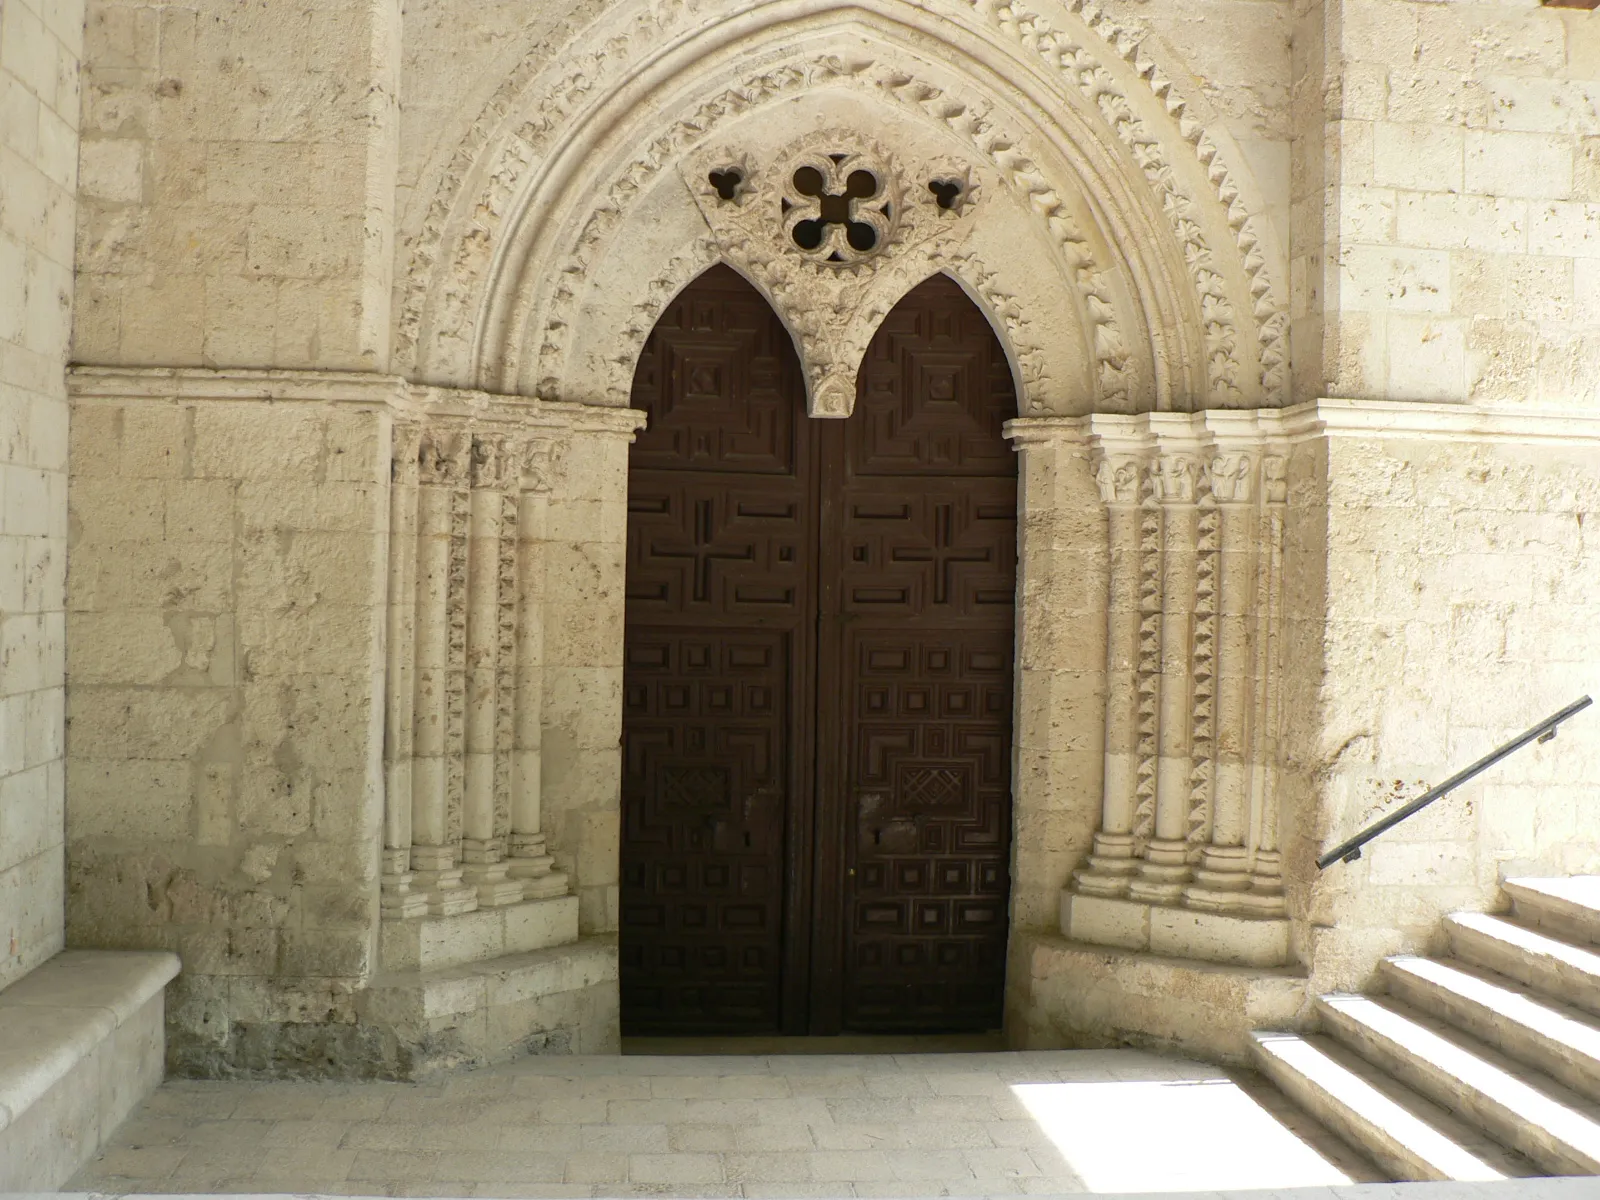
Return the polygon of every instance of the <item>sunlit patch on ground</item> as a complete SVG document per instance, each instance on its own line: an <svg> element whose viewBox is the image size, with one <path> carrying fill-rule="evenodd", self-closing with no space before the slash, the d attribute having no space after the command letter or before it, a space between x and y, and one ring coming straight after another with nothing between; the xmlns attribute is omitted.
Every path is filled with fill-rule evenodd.
<svg viewBox="0 0 1600 1200"><path fill-rule="evenodd" d="M1298 1187L1346 1184L1353 1180L1288 1129L1232 1080L1218 1079L1014 1084L1012 1088L1069 1168L1090 1192L1121 1192Z"/></svg>

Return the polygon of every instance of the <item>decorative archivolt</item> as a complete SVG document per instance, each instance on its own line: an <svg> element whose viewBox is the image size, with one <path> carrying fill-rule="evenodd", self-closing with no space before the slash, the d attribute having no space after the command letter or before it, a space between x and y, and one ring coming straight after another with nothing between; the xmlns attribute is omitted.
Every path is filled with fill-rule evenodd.
<svg viewBox="0 0 1600 1200"><path fill-rule="evenodd" d="M663 170L737 135L730 127L757 110L824 88L852 89L962 139L964 151L1027 209L1050 243L1090 361L1087 389L1069 380L1035 379L1034 398L1108 410L1273 404L1285 402L1284 315L1268 270L1272 257L1217 140L1193 118L1139 38L1078 0L1041 12L988 0L865 0L819 10L815 0L747 0L745 4L641 3L585 8L523 60L443 169L435 198L413 232L396 342L404 369L423 377L556 396L569 392L572 331L583 322L587 270L633 219ZM637 301L658 311L663 300L647 289L677 288L718 257L737 263L737 226L715 222L691 185L707 227L639 273ZM922 265L956 274L988 305L1016 300L1016 267L988 253L986 285L969 277L974 251L949 229L918 256ZM1019 371L1046 371L1012 322L1001 321ZM850 54L816 52L829 35L849 34ZM602 403L618 400L608 382ZM956 220L988 219L981 210Z"/></svg>

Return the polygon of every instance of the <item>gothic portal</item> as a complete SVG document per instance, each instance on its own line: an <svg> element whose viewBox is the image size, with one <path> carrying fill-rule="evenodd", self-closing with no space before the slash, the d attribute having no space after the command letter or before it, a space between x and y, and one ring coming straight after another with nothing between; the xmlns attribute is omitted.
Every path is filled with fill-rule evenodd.
<svg viewBox="0 0 1600 1200"><path fill-rule="evenodd" d="M1009 891L1017 466L1001 427L1017 410L1012 373L990 324L954 281L939 274L909 292L875 333L859 373L854 414L844 421L808 418L803 379L788 331L755 289L729 267L705 272L668 306L644 348L632 400L650 419L630 454L623 726L621 995L624 1032L641 1034L987 1030L1001 1026Z"/></svg>

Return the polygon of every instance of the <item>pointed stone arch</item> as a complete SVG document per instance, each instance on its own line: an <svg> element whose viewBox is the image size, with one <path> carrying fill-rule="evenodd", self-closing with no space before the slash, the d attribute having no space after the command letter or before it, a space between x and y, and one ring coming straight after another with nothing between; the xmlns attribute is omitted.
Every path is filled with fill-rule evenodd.
<svg viewBox="0 0 1600 1200"><path fill-rule="evenodd" d="M628 373L581 343L584 332L617 339L617 306L628 308L621 326L636 341L670 294L710 262L769 255L763 291L795 329L804 292L774 245L732 245L679 165L738 142L773 113L794 112L808 101L843 128L921 130L926 156L962 159L985 195L961 234L961 220L920 250L926 266L949 267L990 311L1020 369L1030 412L1142 411L1283 403L1285 398L1284 315L1271 267L1280 258L1252 212L1250 181L1223 164L1225 146L1198 124L1137 37L1076 0L1035 11L1021 4L871 0L821 7L812 0L751 0L713 19L690 3L619 4L565 27L504 85L445 170L414 242L396 339L404 368L432 381L609 404L626 402L611 377ZM806 364L815 390L837 369L838 353ZM624 302L598 293L621 276L632 281ZM608 262L625 246L625 271Z"/></svg>

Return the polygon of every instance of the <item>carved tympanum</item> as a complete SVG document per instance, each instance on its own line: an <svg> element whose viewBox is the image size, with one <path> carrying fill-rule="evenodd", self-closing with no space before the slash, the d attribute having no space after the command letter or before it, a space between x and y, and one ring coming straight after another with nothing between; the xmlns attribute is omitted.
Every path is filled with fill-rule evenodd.
<svg viewBox="0 0 1600 1200"><path fill-rule="evenodd" d="M979 189L972 164L946 160L905 162L854 130L824 128L768 154L757 146L717 144L689 157L682 169L700 204L719 257L758 286L795 337L808 379L811 415L848 417L855 402L857 369L872 333L895 303L922 280L972 253L967 242ZM1008 322L1005 329L1020 359L1028 358L1019 328Z"/></svg>

